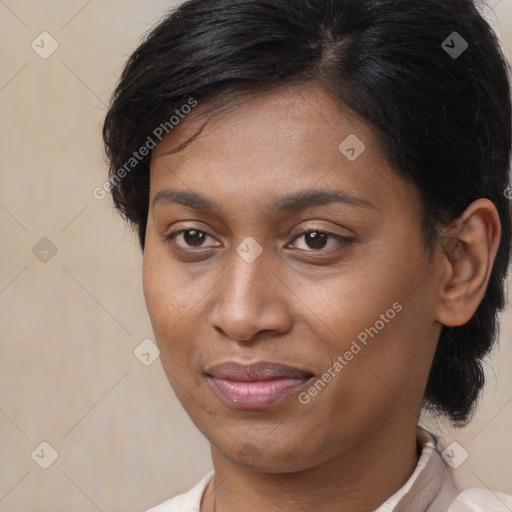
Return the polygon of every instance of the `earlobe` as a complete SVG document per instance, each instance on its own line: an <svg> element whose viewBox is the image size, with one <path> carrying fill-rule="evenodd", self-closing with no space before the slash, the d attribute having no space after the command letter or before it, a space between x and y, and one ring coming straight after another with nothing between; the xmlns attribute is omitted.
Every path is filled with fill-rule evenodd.
<svg viewBox="0 0 512 512"><path fill-rule="evenodd" d="M440 280L439 297L436 320L444 326L462 326L470 320L484 296L499 245L501 230L499 216L493 203L486 199L479 199L471 204L450 230L446 237L449 241L444 247L443 262L448 268L444 278Z"/></svg>

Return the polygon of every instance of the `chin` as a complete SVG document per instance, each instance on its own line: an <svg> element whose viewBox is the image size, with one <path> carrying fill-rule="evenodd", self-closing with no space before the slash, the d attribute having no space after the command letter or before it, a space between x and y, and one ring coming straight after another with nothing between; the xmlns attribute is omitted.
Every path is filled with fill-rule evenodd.
<svg viewBox="0 0 512 512"><path fill-rule="evenodd" d="M215 450L218 454L232 463L250 470L263 473L288 473L304 471L322 462L321 458L311 457L306 455L303 450L297 450L299 446L304 447L304 440L298 440L292 443L289 436L285 445L267 438L260 441L254 439L251 441L243 440L235 445L231 442L229 446L211 443ZM245 437L247 440L247 433Z"/></svg>

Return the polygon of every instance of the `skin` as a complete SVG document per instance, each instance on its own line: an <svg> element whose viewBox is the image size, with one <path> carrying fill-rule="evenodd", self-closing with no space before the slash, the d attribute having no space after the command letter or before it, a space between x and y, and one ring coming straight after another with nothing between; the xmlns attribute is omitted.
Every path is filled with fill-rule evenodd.
<svg viewBox="0 0 512 512"><path fill-rule="evenodd" d="M370 126L349 111L337 108L332 98L317 85L282 87L249 99L228 112L213 114L200 137L183 151L168 154L197 131L205 120L199 116L208 104L202 104L160 142L151 155L150 202L143 267L144 293L164 369L175 393L192 420L210 442L216 478L203 497L201 511L234 512L311 510L372 511L406 483L417 463L416 429L426 382L442 325L462 325L471 318L484 294L500 239L499 217L493 204L485 199L476 200L442 237L432 256L425 250L420 224L420 196L415 186L398 176L389 165ZM280 362L309 371L316 382L367 328L374 325L397 302L403 307L321 391L304 405L295 393L264 410L237 410L223 403L208 385L205 370L214 364L235 360L241 362L267 361ZM339 202L277 214L269 205L283 195L309 189L340 190L371 203L371 208ZM166 189L198 192L221 206L221 211L200 210L172 202L152 203L156 193ZM353 163L337 148L349 134L355 134L367 148ZM235 251L248 236L254 238L264 251L250 264ZM310 228L351 238L350 243L328 238L322 244L301 233ZM183 229L207 231L213 235L198 239L190 232L166 240L166 236Z"/></svg>

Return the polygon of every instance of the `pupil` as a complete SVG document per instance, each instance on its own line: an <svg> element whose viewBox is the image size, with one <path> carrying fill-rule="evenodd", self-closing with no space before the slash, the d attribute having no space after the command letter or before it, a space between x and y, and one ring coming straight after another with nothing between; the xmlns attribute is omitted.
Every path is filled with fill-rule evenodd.
<svg viewBox="0 0 512 512"><path fill-rule="evenodd" d="M310 247L314 249L322 249L325 245L327 236L325 233L311 232L306 235L309 239L307 242Z"/></svg>
<svg viewBox="0 0 512 512"><path fill-rule="evenodd" d="M190 230L185 232L184 233L184 238L187 244L193 246L200 246L204 240L204 233L194 230Z"/></svg>

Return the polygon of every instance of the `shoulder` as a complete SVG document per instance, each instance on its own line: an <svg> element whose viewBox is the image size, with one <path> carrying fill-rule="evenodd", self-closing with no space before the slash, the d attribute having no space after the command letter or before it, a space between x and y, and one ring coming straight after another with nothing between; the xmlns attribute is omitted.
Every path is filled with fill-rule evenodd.
<svg viewBox="0 0 512 512"><path fill-rule="evenodd" d="M508 495L499 492L495 492L487 489L474 488L461 491L446 512L510 512L512 509L512 497Z"/></svg>
<svg viewBox="0 0 512 512"><path fill-rule="evenodd" d="M199 510L201 499L204 491L215 472L211 471L200 480L195 486L185 493L178 495L146 511L147 512L198 512Z"/></svg>

